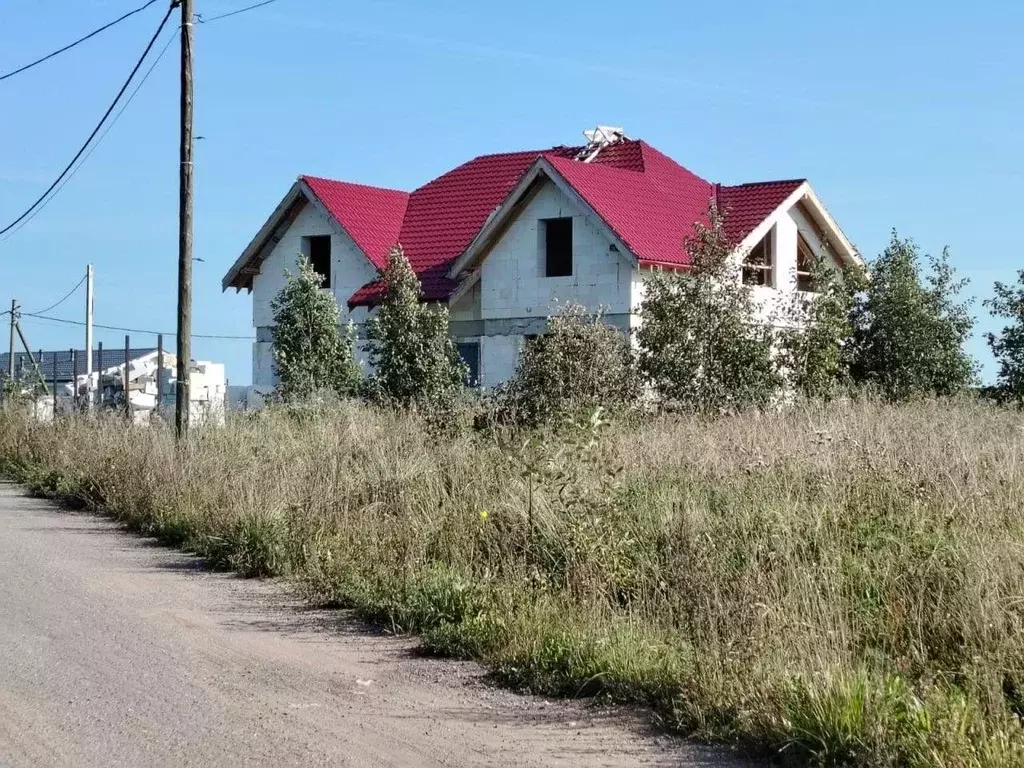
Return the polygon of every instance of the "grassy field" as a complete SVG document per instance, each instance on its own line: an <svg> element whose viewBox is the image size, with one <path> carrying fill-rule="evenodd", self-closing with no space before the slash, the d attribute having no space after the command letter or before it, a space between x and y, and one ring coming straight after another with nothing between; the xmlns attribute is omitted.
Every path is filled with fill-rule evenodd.
<svg viewBox="0 0 1024 768"><path fill-rule="evenodd" d="M267 412L200 435L178 456L168 432L73 420L45 427L11 415L0 418L0 469L43 493L68 497L246 575L285 575L316 599L348 606L397 629L418 632L431 650L478 658L511 684L558 695L604 694L651 706L671 729L808 764L944 766L1024 766L1024 510L1024 415L973 402L936 402L897 407L868 403L712 421L672 417L629 426L591 422L558 440L481 433L434 439L412 418L352 407Z"/></svg>

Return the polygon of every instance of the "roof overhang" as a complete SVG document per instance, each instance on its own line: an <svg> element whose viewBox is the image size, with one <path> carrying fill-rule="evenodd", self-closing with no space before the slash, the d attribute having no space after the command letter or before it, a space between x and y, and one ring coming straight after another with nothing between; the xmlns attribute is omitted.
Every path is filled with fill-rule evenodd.
<svg viewBox="0 0 1024 768"><path fill-rule="evenodd" d="M481 270L477 268L470 271L468 275L463 278L449 297L449 305L453 305L468 293L481 279Z"/></svg>
<svg viewBox="0 0 1024 768"><path fill-rule="evenodd" d="M736 248L737 252L745 252L758 243L774 226L780 217L786 215L793 206L802 203L813 219L816 225L844 264L864 267L865 263L856 249L848 239L828 212L808 182L804 181L768 216L746 235Z"/></svg>
<svg viewBox="0 0 1024 768"><path fill-rule="evenodd" d="M601 223L607 237L616 247L619 253L632 260L634 266L639 265L639 259L614 231L611 227L557 170L541 155L527 170L499 207L494 211L474 238L454 263L448 273L450 279L459 280L463 272L473 267L486 256L516 217L540 189L544 182L550 181L581 210Z"/></svg>
<svg viewBox="0 0 1024 768"><path fill-rule="evenodd" d="M232 287L239 291L243 289L251 291L253 286L253 279L260 270L260 265L266 256L268 245L272 248L277 243L308 201L302 181L296 181L266 221L222 279L222 291Z"/></svg>

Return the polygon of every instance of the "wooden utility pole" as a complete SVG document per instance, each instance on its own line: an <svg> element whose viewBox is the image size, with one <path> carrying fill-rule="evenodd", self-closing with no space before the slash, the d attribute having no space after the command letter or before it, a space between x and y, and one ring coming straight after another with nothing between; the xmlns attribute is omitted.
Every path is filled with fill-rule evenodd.
<svg viewBox="0 0 1024 768"><path fill-rule="evenodd" d="M39 364L34 355L20 326L20 322L14 326L22 343L23 348L36 372L44 390L48 393L48 387ZM24 371L24 355L21 359L22 371Z"/></svg>
<svg viewBox="0 0 1024 768"><path fill-rule="evenodd" d="M182 440L187 437L189 427L191 338L191 286L193 223L193 93L192 70L193 25L193 0L180 0L181 15L180 134L179 224L178 296L177 317L177 369L175 422L177 439Z"/></svg>
<svg viewBox="0 0 1024 768"><path fill-rule="evenodd" d="M9 381L13 381L14 377L14 341L15 329L17 322L17 299L12 299L10 314L9 358L8 363L8 377Z"/></svg>

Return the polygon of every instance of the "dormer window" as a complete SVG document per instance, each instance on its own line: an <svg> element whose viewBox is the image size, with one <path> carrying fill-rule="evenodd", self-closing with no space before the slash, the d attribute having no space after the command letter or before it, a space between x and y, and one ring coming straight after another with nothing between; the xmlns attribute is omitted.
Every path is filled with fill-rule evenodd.
<svg viewBox="0 0 1024 768"><path fill-rule="evenodd" d="M805 292L815 292L814 275L814 270L815 258L809 245L802 234L798 234L798 241L796 275L796 284L797 290Z"/></svg>
<svg viewBox="0 0 1024 768"><path fill-rule="evenodd" d="M772 234L770 230L749 252L744 259L742 269L742 277L744 285L774 287Z"/></svg>

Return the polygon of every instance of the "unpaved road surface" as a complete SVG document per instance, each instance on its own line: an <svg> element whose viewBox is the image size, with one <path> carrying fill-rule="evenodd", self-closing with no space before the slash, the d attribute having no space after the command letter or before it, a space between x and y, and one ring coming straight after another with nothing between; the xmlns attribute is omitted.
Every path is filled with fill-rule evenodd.
<svg viewBox="0 0 1024 768"><path fill-rule="evenodd" d="M277 584L209 573L193 558L158 547L94 516L61 512L48 502L27 498L18 487L0 483L0 766L435 766L698 766L734 768L743 764L726 753L653 733L638 715L600 710L579 703L549 702L488 687L477 665L416 657L414 641L377 634L344 612L309 610Z"/></svg>

